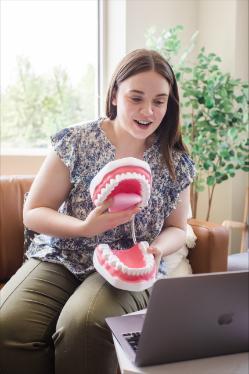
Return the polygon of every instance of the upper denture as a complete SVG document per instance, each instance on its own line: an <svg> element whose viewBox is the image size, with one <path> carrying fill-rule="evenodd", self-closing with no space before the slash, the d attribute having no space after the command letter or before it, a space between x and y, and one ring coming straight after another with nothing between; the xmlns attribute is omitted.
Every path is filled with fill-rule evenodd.
<svg viewBox="0 0 249 374"><path fill-rule="evenodd" d="M108 198L122 192L140 195L142 199L141 206L146 206L150 196L152 179L149 165L145 162L131 157L109 162L93 179L90 185L90 191L93 202L97 206L103 203Z"/></svg>

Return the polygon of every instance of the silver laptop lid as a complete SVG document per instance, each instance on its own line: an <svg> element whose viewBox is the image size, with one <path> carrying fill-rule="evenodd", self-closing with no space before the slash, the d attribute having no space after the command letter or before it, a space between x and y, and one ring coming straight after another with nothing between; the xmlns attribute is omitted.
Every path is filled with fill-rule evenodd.
<svg viewBox="0 0 249 374"><path fill-rule="evenodd" d="M135 363L140 366L153 365L162 363L179 361L248 351L248 296L248 271L235 272L201 274L184 277L163 279L156 282L153 288L136 355Z"/></svg>

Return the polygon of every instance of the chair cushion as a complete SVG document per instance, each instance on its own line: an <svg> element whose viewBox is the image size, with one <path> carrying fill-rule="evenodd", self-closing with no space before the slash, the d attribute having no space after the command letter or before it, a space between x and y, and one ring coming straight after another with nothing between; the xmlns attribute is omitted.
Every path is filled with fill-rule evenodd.
<svg viewBox="0 0 249 374"><path fill-rule="evenodd" d="M245 270L249 270L249 251L247 251L245 252L233 254L228 256L228 271L234 271Z"/></svg>

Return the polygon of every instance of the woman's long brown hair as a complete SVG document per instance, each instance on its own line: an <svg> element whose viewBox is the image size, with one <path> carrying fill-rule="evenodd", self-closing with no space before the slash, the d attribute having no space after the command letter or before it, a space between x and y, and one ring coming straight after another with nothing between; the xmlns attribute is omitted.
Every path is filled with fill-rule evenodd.
<svg viewBox="0 0 249 374"><path fill-rule="evenodd" d="M170 90L166 114L156 132L159 138L162 157L168 168L172 178L175 178L175 170L173 161L172 152L175 149L185 152L187 152L186 146L183 143L180 129L179 116L179 94L176 79L173 70L167 61L156 51L144 49L138 49L131 52L123 58L115 70L111 80L107 94L106 103L106 116L112 120L116 118L117 112L116 106L112 104L113 99L121 83L130 77L139 73L153 70L165 78L170 86Z"/></svg>

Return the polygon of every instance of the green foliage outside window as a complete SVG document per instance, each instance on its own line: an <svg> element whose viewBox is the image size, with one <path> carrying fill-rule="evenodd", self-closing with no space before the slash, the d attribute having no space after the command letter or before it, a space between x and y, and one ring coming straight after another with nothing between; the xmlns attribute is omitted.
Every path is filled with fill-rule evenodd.
<svg viewBox="0 0 249 374"><path fill-rule="evenodd" d="M93 65L88 65L85 72L77 86L73 86L66 71L59 67L54 68L51 76L34 74L30 61L26 58L18 58L17 63L17 79L15 83L8 86L4 93L1 94L1 140L2 146L14 148L46 148L49 143L49 137L58 130L64 127L86 120L92 119L96 116L94 104L96 100L95 86L95 71Z"/></svg>
<svg viewBox="0 0 249 374"><path fill-rule="evenodd" d="M215 186L234 176L238 170L249 171L248 145L248 83L238 79L234 79L230 74L223 71L220 65L221 59L216 53L207 53L204 47L199 50L196 60L190 61L190 53L194 48L198 32L194 33L186 49L181 53L182 44L180 34L184 28L180 25L157 34L156 29L149 29L146 35L147 43L149 48L159 51L173 66L179 86L181 97L182 128L184 140L197 167L197 175L192 186L191 197L193 216L196 217L198 194L208 187L208 208L206 219L209 220Z"/></svg>

